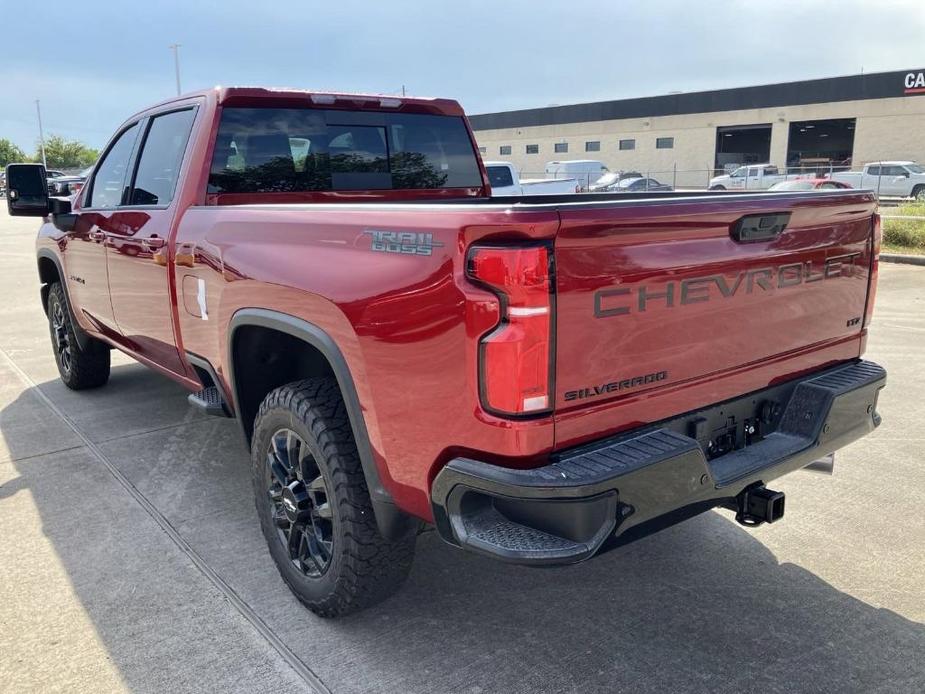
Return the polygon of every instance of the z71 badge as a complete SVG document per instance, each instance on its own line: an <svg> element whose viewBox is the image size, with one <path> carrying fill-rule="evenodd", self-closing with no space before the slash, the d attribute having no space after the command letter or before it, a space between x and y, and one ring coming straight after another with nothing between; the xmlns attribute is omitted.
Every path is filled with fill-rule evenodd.
<svg viewBox="0 0 925 694"><path fill-rule="evenodd" d="M444 243L433 240L433 234L428 232L415 232L372 230L365 230L364 233L370 235L372 239L372 250L378 252L394 253L424 256L431 256L434 248L442 247Z"/></svg>

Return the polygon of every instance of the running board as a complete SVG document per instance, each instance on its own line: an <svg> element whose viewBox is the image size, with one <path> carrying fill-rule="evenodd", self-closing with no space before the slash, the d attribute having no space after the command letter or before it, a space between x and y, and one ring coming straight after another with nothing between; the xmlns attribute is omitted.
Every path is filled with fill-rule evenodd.
<svg viewBox="0 0 925 694"><path fill-rule="evenodd" d="M188 401L192 406L208 415L223 417L231 417L230 412L218 388L214 386L210 386L188 396Z"/></svg>

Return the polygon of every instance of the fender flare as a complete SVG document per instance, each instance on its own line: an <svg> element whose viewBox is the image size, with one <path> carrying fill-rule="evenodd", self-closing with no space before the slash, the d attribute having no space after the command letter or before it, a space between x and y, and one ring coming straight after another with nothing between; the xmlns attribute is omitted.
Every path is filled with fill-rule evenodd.
<svg viewBox="0 0 925 694"><path fill-rule="evenodd" d="M238 419L247 440L246 424L240 414L238 386L235 382L235 374L233 349L236 331L243 326L256 326L276 330L290 335L316 348L328 362L338 383L347 411L380 533L386 538L394 539L406 533L415 521L398 507L390 493L383 486L374 458L365 422L353 378L343 354L333 339L319 326L288 314L261 308L243 308L234 313L228 327L227 349L228 379Z"/></svg>
<svg viewBox="0 0 925 694"><path fill-rule="evenodd" d="M85 331L76 318L76 314L70 298L68 286L62 265L60 257L48 248L42 248L37 251L37 265L43 259L47 259L52 261L56 267L60 283L64 293L66 305L71 317L74 330L80 349L86 349L91 337ZM42 283L40 293L43 309L47 315L48 294L50 287L48 283Z"/></svg>

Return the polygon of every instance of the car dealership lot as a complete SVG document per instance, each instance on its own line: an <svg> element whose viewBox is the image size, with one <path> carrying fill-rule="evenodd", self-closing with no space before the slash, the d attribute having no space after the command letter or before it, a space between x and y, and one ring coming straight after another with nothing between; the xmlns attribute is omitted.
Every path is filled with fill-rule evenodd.
<svg viewBox="0 0 925 694"><path fill-rule="evenodd" d="M398 595L381 606L336 622L323 621L302 608L283 584L267 554L251 500L248 459L236 424L192 412L180 387L121 356L115 358L110 384L97 392L73 393L59 383L40 306L33 248L36 220L8 218L0 214L0 566L0 692L45 689L215 691L451 692L628 691L848 691L919 692L925 689L925 552L925 469L922 465L925 315L925 268L884 265L868 356L888 368L889 382L879 404L885 423L875 434L838 453L834 477L799 471L773 485L788 494L786 519L751 532L735 524L727 512L712 512L583 565L545 570L508 566L447 547L432 532L421 535L412 578Z"/></svg>

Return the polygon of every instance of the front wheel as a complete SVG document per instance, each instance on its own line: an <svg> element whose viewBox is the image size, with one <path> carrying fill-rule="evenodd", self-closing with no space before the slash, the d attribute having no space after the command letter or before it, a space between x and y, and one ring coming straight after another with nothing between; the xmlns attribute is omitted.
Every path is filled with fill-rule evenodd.
<svg viewBox="0 0 925 694"><path fill-rule="evenodd" d="M726 190L725 186L719 185L715 185L711 187L710 186L710 190L715 191L722 191Z"/></svg>
<svg viewBox="0 0 925 694"><path fill-rule="evenodd" d="M66 386L74 390L80 390L99 387L107 383L110 373L110 349L106 344L92 337L87 338L83 348L78 341L72 317L70 313L62 285L57 281L49 288L47 308L51 340L60 377Z"/></svg>
<svg viewBox="0 0 925 694"><path fill-rule="evenodd" d="M912 198L916 201L925 203L925 185L918 185L912 192Z"/></svg>
<svg viewBox="0 0 925 694"><path fill-rule="evenodd" d="M271 554L284 581L303 604L322 617L338 617L381 602L400 588L411 568L417 531L413 528L396 540L386 540L379 533L351 425L335 378L313 378L278 387L265 398L256 417L252 445L253 480L258 517Z"/></svg>

